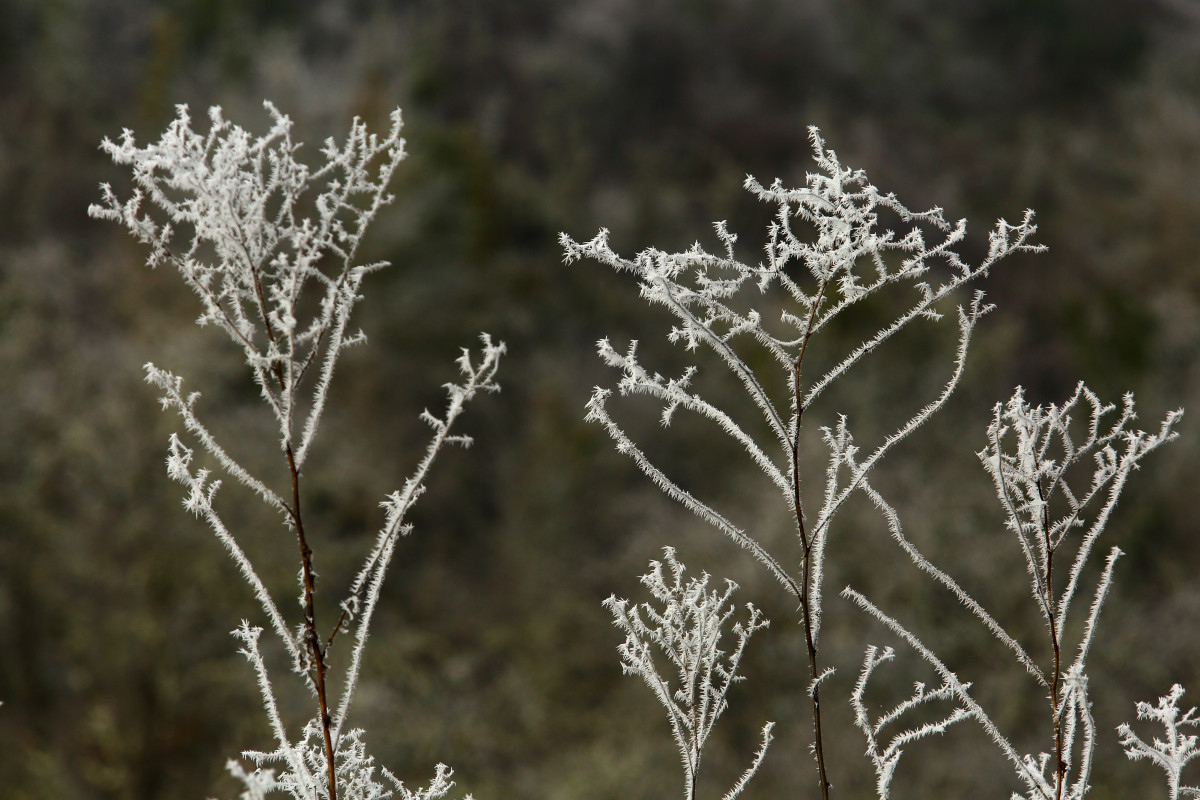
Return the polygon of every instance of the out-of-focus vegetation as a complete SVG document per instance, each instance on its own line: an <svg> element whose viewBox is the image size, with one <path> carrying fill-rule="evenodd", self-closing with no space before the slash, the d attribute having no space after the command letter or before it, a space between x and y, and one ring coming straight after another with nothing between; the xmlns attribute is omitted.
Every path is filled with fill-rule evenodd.
<svg viewBox="0 0 1200 800"><path fill-rule="evenodd" d="M450 358L482 328L509 342L501 395L478 404L467 423L478 445L440 463L378 613L354 722L368 729L375 754L402 777L425 781L437 759L454 764L460 788L479 797L647 798L675 792L676 757L657 709L620 671L603 597L630 592L647 559L674 544L692 568L735 579L770 618L788 619L750 559L661 498L582 416L591 385L611 380L592 352L600 334L621 342L660 329L629 284L597 267L562 266L557 231L585 238L607 225L616 250L680 249L725 217L749 260L770 215L740 188L745 173L798 185L810 163L804 126L815 123L840 156L915 207L939 206L975 222L977 252L991 219L1035 207L1047 253L1002 268L984 286L999 309L980 326L963 389L923 437L894 455L878 480L925 551L968 582L998 614L1020 613L1025 579L976 460L992 404L1023 383L1031 400L1061 400L1080 378L1108 399L1131 388L1149 420L1178 405L1200 410L1200 8L1184 0L905 2L622 0L364 2L3 0L0 4L0 793L15 800L230 797L223 760L269 739L250 673L228 633L255 605L210 534L183 512L161 465L172 421L160 415L139 366L151 358L203 387L206 417L265 464L275 440L232 352L189 324L197 308L174 274L144 270L142 251L117 230L86 218L100 181L126 181L96 147L128 126L149 141L186 101L197 114L214 103L250 127L268 97L297 121L296 139L319 143L357 113L379 128L393 106L404 108L410 155L393 186L398 198L377 220L365 254L396 265L371 279L359 319L371 343L345 357L308 475L316 567L331 585L341 585L380 519L378 501L407 475L425 440L417 413L438 401ZM1097 724L1109 730L1175 681L1200 692L1199 441L1186 417L1180 439L1134 479L1108 535L1124 550L1092 663ZM762 635L742 668L750 678L707 751L713 786L725 785L754 748L761 719L777 720L776 741L751 793L797 795L811 785L801 651L795 630L777 624ZM875 515L842 531L865 555L828 584L852 582L926 626L929 641L991 704L1029 689L1021 675L995 672L989 644L947 597L904 566ZM742 511L742 523L788 534L760 500L771 491L715 432L679 421L656 458L692 490ZM977 734L958 732L908 756L895 792L915 796L1004 795L1008 769ZM840 400L866 426L896 391L929 391L941 378L930 343L915 336L889 349L891 375L870 372ZM838 797L864 796L872 785L841 685L829 687L832 780ZM1093 799L1144 796L1161 778L1121 757L1115 734L1102 741ZM875 628L831 597L825 645L847 682ZM224 506L259 555L284 544L231 487ZM1043 699L1033 695L996 718L1011 731L1032 730ZM292 587L292 560L275 560L274 586ZM644 342L668 370L680 357L659 341Z"/></svg>

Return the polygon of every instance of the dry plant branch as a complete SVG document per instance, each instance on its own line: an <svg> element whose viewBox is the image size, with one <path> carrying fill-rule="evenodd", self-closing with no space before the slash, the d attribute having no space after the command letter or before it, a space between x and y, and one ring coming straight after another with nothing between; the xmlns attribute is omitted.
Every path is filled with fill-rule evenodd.
<svg viewBox="0 0 1200 800"><path fill-rule="evenodd" d="M392 201L386 186L404 154L399 110L392 114L389 134L380 138L356 118L343 145L328 139L321 151L325 163L314 170L296 160L290 120L266 103L273 127L260 138L225 120L219 108L209 110L210 132L195 133L185 106L158 142L139 148L131 132L101 145L116 163L131 166L136 187L130 200L122 202L104 185L103 202L88 209L93 216L118 222L151 248L149 265L174 265L204 307L197 323L221 328L242 351L263 400L275 419L290 486L279 493L240 464L220 445L194 409L199 393L183 394L181 377L147 364L147 379L161 391L163 408L176 410L185 426L223 472L241 482L282 515L299 545L301 622L293 634L263 581L213 505L220 482L192 465L193 451L173 434L169 446L168 475L186 486L185 508L204 519L233 558L316 700L316 713L294 742L276 704L274 689L257 645L261 629L244 622L235 634L254 669L277 746L273 752L248 752L258 767L251 773L232 761L229 771L244 783L246 800L282 790L297 800L376 800L397 794L406 800L436 800L451 788L450 770L440 764L429 787L414 793L383 769L390 788L379 782L358 730L343 732L373 612L397 538L412 529L404 520L421 493L432 462L445 444L470 444L470 438L450 432L466 403L479 393L499 390L494 377L505 346L484 334L482 351L476 359L465 349L457 362L463 382L447 384L448 404L445 416L421 415L436 432L417 468L400 491L384 500L385 521L334 626L323 637L315 613L317 586L312 533L306 526L302 508L303 466L319 426L337 360L345 349L366 339L361 332L350 334L347 328L366 275L387 265L356 263L359 244L381 206ZM329 649L338 633L355 624L355 638L336 715L328 693ZM310 198L316 216L301 216L301 203ZM270 761L285 764L282 776L262 766ZM180 234L187 242L182 250L171 246ZM306 380L313 364L321 364L314 378Z"/></svg>
<svg viewBox="0 0 1200 800"><path fill-rule="evenodd" d="M892 536L917 567L943 585L1012 652L1023 667L1047 693L1051 752L1022 756L942 662L905 625L878 609L861 593L848 587L843 594L907 641L944 679L945 698L958 703L960 718L975 718L1015 767L1030 800L1082 800L1088 790L1095 743L1095 726L1088 697L1087 659L1120 550L1112 547L1101 572L1072 664L1065 665L1068 612L1089 555L1108 522L1128 478L1145 456L1177 437L1174 429L1182 411L1168 413L1155 434L1134 429L1133 396L1125 395L1122 410L1112 418L1117 406L1104 404L1080 382L1073 395L1061 404L1031 405L1020 387L1005 404L997 404L987 434L987 446L977 455L993 482L1006 518L1006 529L1015 536L1030 579L1031 598L1046 627L1050 664L1043 669L1003 626L945 572L932 564L903 533L898 514L864 476L859 485L883 515ZM841 428L826 435L835 463L856 475L863 471L848 432ZM877 762L880 798L886 798L890 773L879 772L898 751ZM1055 556L1071 557L1071 567L1065 579L1055 569ZM1092 471L1088 480L1076 480L1077 471L1091 461ZM864 687L873 667L864 670L860 682ZM875 749L871 733L859 723L868 736L868 749Z"/></svg>

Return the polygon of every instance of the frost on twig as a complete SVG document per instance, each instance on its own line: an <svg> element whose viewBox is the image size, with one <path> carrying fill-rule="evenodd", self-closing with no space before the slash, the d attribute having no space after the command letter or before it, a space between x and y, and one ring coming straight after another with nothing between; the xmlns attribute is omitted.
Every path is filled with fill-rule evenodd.
<svg viewBox="0 0 1200 800"><path fill-rule="evenodd" d="M365 559L347 597L341 604L342 614L330 636L330 640L348 623L358 617L354 643L342 696L334 718L335 734L342 730L355 688L372 617L398 537L412 530L406 520L408 512L424 490L424 482L438 453L445 444L454 443L466 447L472 442L468 436L451 434L452 427L468 402L481 392L493 393L500 390L495 378L505 347L504 342L494 342L486 332L480 336L483 347L477 363L472 361L470 351L464 348L457 362L464 379L462 383L445 384L448 396L447 408L440 419L427 411L421 416L435 431L422 459L401 490L393 493L381 504L385 510L385 523L377 535L374 547Z"/></svg>
<svg viewBox="0 0 1200 800"><path fill-rule="evenodd" d="M1183 728L1200 728L1200 718L1196 718L1196 708L1191 708L1182 713L1177 703L1185 692L1181 685L1175 683L1167 696L1160 697L1157 707L1140 701L1136 704L1138 720L1159 722L1165 730L1165 739L1154 738L1150 744L1138 736L1126 722L1116 728L1127 757L1133 760L1147 759L1158 765L1164 772L1168 781L1169 800L1176 800L1180 797L1200 798L1200 787L1182 785L1181 771L1190 761L1200 755L1197 736L1185 734Z"/></svg>
<svg viewBox="0 0 1200 800"><path fill-rule="evenodd" d="M893 649L888 647L881 651L873 645L867 648L859 677L851 697L851 704L855 717L855 723L866 737L868 754L876 773L876 789L879 800L888 800L891 780L905 747L910 743L934 734L942 734L953 724L970 718L974 715L959 705L946 716L938 720L899 730L883 747L881 735L884 728L897 722L906 714L927 704L953 701L955 688L947 681L934 691L927 691L923 683L916 683L911 697L871 720L864 699L866 686L875 668L894 657Z"/></svg>
<svg viewBox="0 0 1200 800"><path fill-rule="evenodd" d="M664 561L670 577L664 574L664 562L651 561L651 570L641 578L656 602L635 604L612 596L603 603L614 614L614 624L626 633L626 640L618 647L624 673L641 677L666 710L683 764L686 800L694 800L697 776L704 746L716 722L727 707L726 693L732 684L745 679L737 673L747 640L757 631L769 624L753 606L747 603L748 620L734 623L731 630L737 643L729 654L720 648L726 626L736 610L729 602L736 585L728 580L724 591L708 590L709 575L684 580L685 567L676 558L673 548L665 547ZM767 722L762 729L762 743L749 768L725 796L725 800L737 797L761 764L770 743L773 723ZM666 675L660 669L660 661L665 661Z"/></svg>

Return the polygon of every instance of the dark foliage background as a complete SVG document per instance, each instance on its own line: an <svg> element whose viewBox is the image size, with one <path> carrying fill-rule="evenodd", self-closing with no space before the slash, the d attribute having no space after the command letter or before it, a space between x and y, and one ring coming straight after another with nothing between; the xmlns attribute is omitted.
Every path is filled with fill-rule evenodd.
<svg viewBox="0 0 1200 800"><path fill-rule="evenodd" d="M270 476L274 439L235 357L217 336L189 324L197 310L174 274L145 270L142 250L117 229L86 218L100 181L129 186L96 145L127 126L148 142L173 118L173 103L223 106L229 118L262 131L264 97L292 116L310 152L357 114L382 127L391 108L403 106L410 154L394 183L398 201L376 222L366 255L396 265L371 281L359 320L372 342L345 357L308 478L318 566L331 603L381 519L377 501L403 481L424 444L419 410L438 401L456 351L484 328L509 343L500 396L479 401L466 422L478 446L442 460L387 588L355 713L381 763L422 784L440 759L456 767L459 788L482 798L652 798L677 792L677 758L650 694L618 671L615 633L598 603L612 591L629 597L648 560L673 543L692 567L736 579L776 623L752 643L748 674L706 762L707 794L722 792L748 760L762 719L778 720L779 738L750 796L812 796L801 649L791 608L741 552L666 502L582 415L591 386L614 381L592 354L597 337L641 338L668 371L684 362L662 339L667 319L641 306L632 283L593 265L562 266L557 232L585 238L607 225L620 252L714 243L710 221L727 218L751 260L770 216L739 188L745 173L800 184L811 162L805 127L815 123L841 156L915 209L938 205L973 222L975 257L994 218L1036 208L1048 254L1007 263L985 286L1000 309L982 325L963 391L922 438L894 456L881 479L913 537L1017 628L1038 635L1021 568L975 460L991 406L1020 382L1035 400L1062 400L1080 378L1112 400L1134 389L1148 427L1177 405L1200 409L1200 7L1190 0L1018 0L842 2L831 0L568 0L290 3L273 0L0 0L0 700L0 796L17 800L138 800L233 796L223 760L270 741L250 672L227 633L256 607L215 541L185 513L161 466L172 420L160 415L139 366L150 359L203 388L205 416ZM1187 417L1181 438L1134 478L1107 540L1125 550L1093 663L1095 712L1104 737L1092 798L1159 796L1161 778L1121 757L1111 728L1178 681L1200 695L1200 555L1196 518L1200 445ZM856 508L838 533L844 557L830 568L826 654L842 671L829 690L836 796L868 797L873 779L844 702L863 644L888 638L832 595L851 581L927 635L1027 750L1049 745L1043 698L946 596L905 566L876 515ZM718 433L688 421L661 433L650 410L631 404L626 418L670 472L787 552L787 513ZM871 432L927 400L949 367L949 328L897 342L828 404ZM901 766L900 796L1006 796L1016 786L982 735L964 729L912 751ZM295 579L294 543L247 495L227 489L224 508L283 597ZM897 692L926 672L904 658L891 672ZM310 713L297 695L293 720Z"/></svg>

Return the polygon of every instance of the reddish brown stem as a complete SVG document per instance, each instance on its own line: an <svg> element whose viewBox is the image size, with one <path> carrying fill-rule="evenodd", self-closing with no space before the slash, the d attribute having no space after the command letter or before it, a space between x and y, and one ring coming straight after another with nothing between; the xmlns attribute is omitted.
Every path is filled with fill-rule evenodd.
<svg viewBox="0 0 1200 800"><path fill-rule="evenodd" d="M808 657L811 685L812 712L814 731L814 753L817 763L822 800L828 800L830 784L827 777L823 748L823 741L818 679L817 650L813 634L813 622L811 610L812 575L812 542L806 532L799 488L799 446L800 414L798 411L795 437L792 443L792 481L794 512L799 535L803 550L803 581L799 599L802 609L805 640ZM797 360L795 372L798 378L799 364Z"/></svg>
<svg viewBox="0 0 1200 800"><path fill-rule="evenodd" d="M800 368L812 333L817 311L826 286L822 284L814 301L801 345L793 366L792 379L794 411L796 418L791 448L793 509L803 553L803 580L798 598L802 609L804 632L810 672L812 709L814 736L813 750L817 765L822 800L829 800L830 784L828 780L824 755L820 699L819 694L817 652L811 607L812 583L812 561L814 540L809 538L805 525L800 490L799 451L801 423L804 409L800 397Z"/></svg>
<svg viewBox="0 0 1200 800"><path fill-rule="evenodd" d="M315 575L312 565L312 552L306 541L300 507L299 474L290 442L286 450L292 485L292 517L296 530L302 562L302 578L304 590L305 634L306 643L312 657L319 708L319 716L323 734L327 766L327 775L329 791L329 800L337 800L337 790L333 743L331 736L331 720L329 715L326 690L324 654L317 631L313 599L315 591Z"/></svg>
<svg viewBox="0 0 1200 800"><path fill-rule="evenodd" d="M1042 532L1046 554L1046 566L1044 586L1046 610L1053 653L1053 667L1050 702L1055 749L1056 800L1061 800L1066 776L1067 766L1064 759L1062 729L1060 715L1059 699L1061 659L1061 646L1059 632L1056 625L1053 586L1052 582L1054 549L1048 524L1048 512L1040 478L1037 483L1037 487L1043 515L1042 524Z"/></svg>

